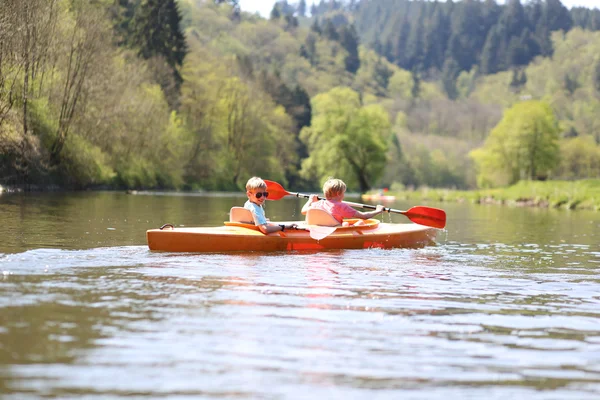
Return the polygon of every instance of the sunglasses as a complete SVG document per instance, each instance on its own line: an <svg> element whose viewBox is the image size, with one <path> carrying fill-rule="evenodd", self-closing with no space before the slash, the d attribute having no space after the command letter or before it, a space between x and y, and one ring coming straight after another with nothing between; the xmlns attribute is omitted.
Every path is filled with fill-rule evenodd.
<svg viewBox="0 0 600 400"><path fill-rule="evenodd" d="M269 193L267 192L257 192L255 195L256 198L259 199L263 196L266 198L268 198Z"/></svg>

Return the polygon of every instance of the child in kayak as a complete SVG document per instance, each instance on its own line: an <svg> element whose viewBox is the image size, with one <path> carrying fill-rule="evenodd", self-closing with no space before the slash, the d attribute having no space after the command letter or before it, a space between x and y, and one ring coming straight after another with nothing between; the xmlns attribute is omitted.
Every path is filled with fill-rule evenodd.
<svg viewBox="0 0 600 400"><path fill-rule="evenodd" d="M244 207L252 212L253 217L255 224L260 230L262 233L266 234L279 231L283 231L286 229L297 229L297 224L277 224L269 222L265 216L263 205L268 196L267 187L266 183L260 177L251 177L246 184L246 193L248 197L248 201L244 205Z"/></svg>
<svg viewBox="0 0 600 400"><path fill-rule="evenodd" d="M350 218L369 219L383 212L385 207L379 204L374 211L368 212L361 212L342 202L344 198L346 190L346 185L342 180L338 179L330 178L325 183L323 187L323 192L325 196L326 200L318 200L318 195L311 195L309 199L300 212L304 215L312 208L322 209L328 212L343 226L348 226L350 223L342 221L345 218ZM364 225L364 221L359 221L354 225Z"/></svg>

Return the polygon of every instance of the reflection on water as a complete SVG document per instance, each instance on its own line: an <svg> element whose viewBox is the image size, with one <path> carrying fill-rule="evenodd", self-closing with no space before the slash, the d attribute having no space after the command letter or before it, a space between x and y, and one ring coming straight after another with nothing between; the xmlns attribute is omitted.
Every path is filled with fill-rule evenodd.
<svg viewBox="0 0 600 400"><path fill-rule="evenodd" d="M595 399L600 398L600 278L599 217L594 214L444 204L449 216L448 231L439 236L440 245L416 250L340 250L321 252L222 254L174 254L149 252L144 244L144 230L166 222L189 225L214 225L224 220L228 208L244 199L173 196L130 196L113 193L88 193L71 195L37 195L20 198L0 198L0 213L13 234L0 244L0 393L7 399L68 398L104 399L119 398L377 398L464 399L468 398ZM273 218L293 219L300 201L269 202L268 214Z"/></svg>

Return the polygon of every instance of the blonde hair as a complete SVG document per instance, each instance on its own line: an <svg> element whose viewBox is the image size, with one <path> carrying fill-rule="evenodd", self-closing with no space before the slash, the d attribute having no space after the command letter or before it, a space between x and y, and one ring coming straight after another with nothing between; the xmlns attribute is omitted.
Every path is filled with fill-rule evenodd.
<svg viewBox="0 0 600 400"><path fill-rule="evenodd" d="M260 189L266 189L267 187L266 182L265 184L264 180L259 177L252 177L247 181L246 186L246 190L248 191Z"/></svg>
<svg viewBox="0 0 600 400"><path fill-rule="evenodd" d="M323 185L323 192L326 198L329 199L336 197L342 194L346 191L346 184L342 180L333 178L329 178Z"/></svg>

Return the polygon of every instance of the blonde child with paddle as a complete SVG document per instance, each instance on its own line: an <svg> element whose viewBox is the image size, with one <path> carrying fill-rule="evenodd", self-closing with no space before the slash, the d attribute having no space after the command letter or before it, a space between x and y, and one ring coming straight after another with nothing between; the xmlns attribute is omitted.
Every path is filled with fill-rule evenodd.
<svg viewBox="0 0 600 400"><path fill-rule="evenodd" d="M323 192L325 196L325 200L319 200L317 195L310 195L309 199L300 212L305 216L309 209L314 208L321 209L328 212L343 226L347 226L350 224L342 220L345 218L352 218L367 219L372 218L384 211L384 205L378 205L374 211L368 212L361 212L353 208L349 205L343 202L346 190L346 185L341 179L329 178L325 183L323 187ZM353 225L365 225L364 221L359 221Z"/></svg>
<svg viewBox="0 0 600 400"><path fill-rule="evenodd" d="M269 222L265 215L263 205L267 198L268 197L267 186L263 179L256 177L252 177L247 181L246 188L246 193L248 197L248 201L244 204L244 208L251 211L255 224L263 234L271 233L288 229L297 229L297 224L277 224Z"/></svg>

